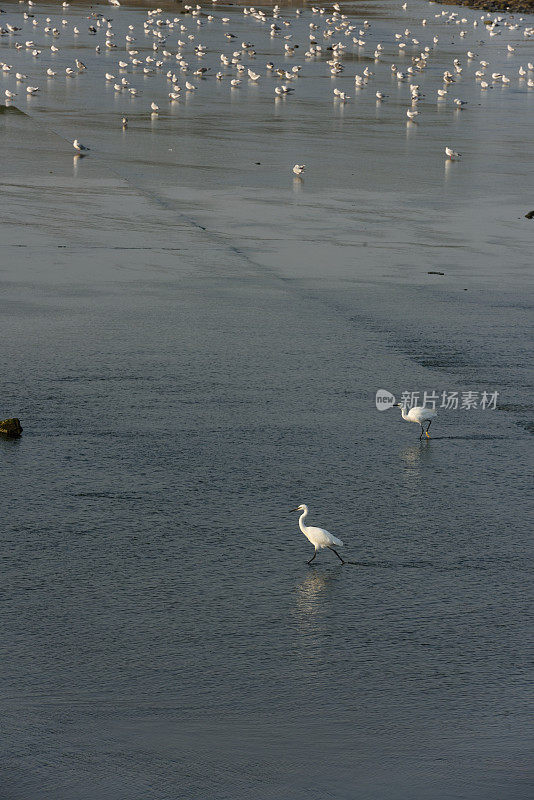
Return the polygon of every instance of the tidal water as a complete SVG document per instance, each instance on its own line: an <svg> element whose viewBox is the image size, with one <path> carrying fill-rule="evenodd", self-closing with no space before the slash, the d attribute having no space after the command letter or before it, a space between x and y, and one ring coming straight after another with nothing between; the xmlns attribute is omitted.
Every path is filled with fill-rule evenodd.
<svg viewBox="0 0 534 800"><path fill-rule="evenodd" d="M389 1L342 6L358 25L368 18L370 47L349 48L344 75L332 80L323 59L284 58L282 41L230 5L211 12L231 18L227 30L255 45L262 81L233 90L214 79L221 51L232 52L218 25L184 23L209 49L202 62L212 73L178 104L168 105L165 69L148 77L116 72L117 52L95 53L96 38L86 34L88 6L33 6L41 28L19 34L44 48L39 60L14 48L15 37L0 37L0 60L27 74L42 92L0 108L2 214L0 224L1 417L19 416L25 431L19 440L0 440L3 504L1 531L2 800L429 800L526 800L534 795L532 751L532 439L534 419L531 352L533 220L531 128L534 94L517 77L518 65L534 60L532 43L508 29L491 39L471 23L481 15L461 8L469 35L434 18L440 5ZM496 410L438 410L431 441L419 442L419 427L375 406L376 390L499 393ZM440 36L430 67L417 80L424 95L419 124L406 123L409 91L391 77L390 63L408 66L393 37L407 26L423 45ZM514 80L481 93L468 63L451 94L469 101L463 112L434 101L443 70L470 48ZM308 567L312 549L288 511L303 502L310 506L310 520L344 540L345 567L325 551ZM277 103L264 67L267 61L304 65L291 96ZM145 55L153 42L141 33L143 9L102 6L121 42L131 23ZM52 57L42 32L45 17L70 20ZM109 69L143 90L135 100L114 92L103 77ZM311 9L295 21L294 8L282 10L296 41L307 42ZM355 94L353 76L368 64L375 74L368 88ZM80 53L88 72L66 80L64 70ZM8 2L1 18L21 24L24 6ZM72 156L75 136L92 149L83 160ZM353 97L344 107L331 100L334 85ZM462 152L461 162L445 163L446 144ZM295 162L308 164L303 181L290 173ZM385 55L375 64L371 52L381 40ZM59 76L48 82L42 73L52 63ZM18 92L12 73L0 85ZM160 116L150 118L150 102L160 104ZM377 88L390 96L377 107Z"/></svg>

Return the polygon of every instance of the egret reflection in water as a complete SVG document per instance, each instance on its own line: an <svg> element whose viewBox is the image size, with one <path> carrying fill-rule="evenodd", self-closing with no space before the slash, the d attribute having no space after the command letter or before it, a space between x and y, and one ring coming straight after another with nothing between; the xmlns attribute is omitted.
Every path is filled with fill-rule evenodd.
<svg viewBox="0 0 534 800"><path fill-rule="evenodd" d="M334 587L338 580L338 576L334 573L324 573L314 572L303 579L296 587L296 605L299 616L308 621L323 612L329 595L329 589Z"/></svg>

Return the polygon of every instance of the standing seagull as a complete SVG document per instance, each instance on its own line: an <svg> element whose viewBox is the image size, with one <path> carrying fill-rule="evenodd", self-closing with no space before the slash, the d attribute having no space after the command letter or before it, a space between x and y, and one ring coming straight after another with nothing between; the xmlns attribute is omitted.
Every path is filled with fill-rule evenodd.
<svg viewBox="0 0 534 800"><path fill-rule="evenodd" d="M313 557L306 563L310 564L315 559L318 550L325 548L331 549L343 564L346 563L336 551L333 546L343 546L343 542L324 529L306 525L304 521L308 513L308 508L305 504L301 504L290 512L298 511L301 512L299 520L299 525L300 529L310 542L314 545L315 551Z"/></svg>
<svg viewBox="0 0 534 800"><path fill-rule="evenodd" d="M407 421L417 423L421 426L420 441L423 437L424 432L429 440L430 438L428 431L430 427L432 420L437 416L437 412L429 408L416 406L412 407L407 413L404 405L400 403L396 403L395 406L401 408L402 418ZM425 431L424 424L428 422L428 424Z"/></svg>
<svg viewBox="0 0 534 800"><path fill-rule="evenodd" d="M295 175L299 176L305 171L306 167L306 165L302 164L303 165L295 164L292 170Z"/></svg>
<svg viewBox="0 0 534 800"><path fill-rule="evenodd" d="M82 152L89 151L89 148L80 143L78 139L73 140L73 146L78 152Z"/></svg>
<svg viewBox="0 0 534 800"><path fill-rule="evenodd" d="M458 160L461 158L461 154L457 152L455 152L452 148L446 147L445 152L449 160L453 161L454 160Z"/></svg>

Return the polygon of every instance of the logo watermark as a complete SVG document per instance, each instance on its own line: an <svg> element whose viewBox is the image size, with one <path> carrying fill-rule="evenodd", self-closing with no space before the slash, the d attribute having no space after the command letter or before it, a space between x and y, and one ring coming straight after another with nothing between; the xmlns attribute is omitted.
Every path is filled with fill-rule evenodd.
<svg viewBox="0 0 534 800"><path fill-rule="evenodd" d="M388 409L394 406L396 402L395 396L388 391L383 389L379 389L376 393L375 399L376 407L379 411L383 411Z"/></svg>
<svg viewBox="0 0 534 800"><path fill-rule="evenodd" d="M432 391L416 392L404 390L399 401L406 411L414 407L426 407L434 411L438 408L449 410L496 410L499 391L492 392L482 391ZM377 410L384 411L394 406L397 402L395 396L386 389L378 389L375 396L375 402Z"/></svg>

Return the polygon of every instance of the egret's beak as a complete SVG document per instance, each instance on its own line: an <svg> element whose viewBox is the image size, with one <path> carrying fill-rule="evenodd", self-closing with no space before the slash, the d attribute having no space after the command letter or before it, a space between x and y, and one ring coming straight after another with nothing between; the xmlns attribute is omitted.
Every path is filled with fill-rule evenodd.
<svg viewBox="0 0 534 800"><path fill-rule="evenodd" d="M296 511L300 510L298 507L293 509L289 512L287 513L292 513Z"/></svg>

